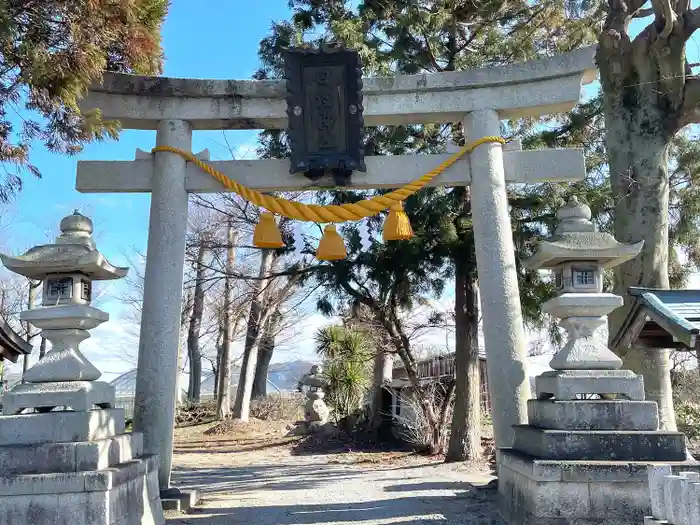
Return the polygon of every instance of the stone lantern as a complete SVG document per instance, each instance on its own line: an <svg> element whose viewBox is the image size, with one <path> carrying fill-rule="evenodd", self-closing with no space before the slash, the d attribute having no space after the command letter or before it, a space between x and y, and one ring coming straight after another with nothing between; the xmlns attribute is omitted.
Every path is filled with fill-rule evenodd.
<svg viewBox="0 0 700 525"><path fill-rule="evenodd" d="M607 323L607 315L624 304L622 297L609 293L603 293L603 269L614 267L633 258L640 252L643 242L632 244L618 243L610 233L598 232L591 220L591 210L574 196L557 213L558 224L553 237L540 243L535 254L523 263L528 268L553 270L558 295L542 305L543 311L561 320L560 324L568 333L568 342L553 358L549 364L553 370L579 370L620 369L622 362L595 333Z"/></svg>
<svg viewBox="0 0 700 525"><path fill-rule="evenodd" d="M3 412L8 415L20 413L23 409L32 408L40 412L49 411L58 406L69 406L75 411L88 411L95 405L101 408L113 407L114 401L114 388L106 383L97 381L102 373L79 351L79 344L90 336L89 331L108 320L108 314L90 305L92 297L92 282L96 280L110 280L124 277L129 269L112 266L97 249L92 237L93 225L91 219L76 212L60 222L61 233L52 244L36 246L22 255L15 257L0 255L1 260L8 270L31 279L43 281L42 306L22 312L20 318L42 330L41 335L51 343L52 349L24 375L25 382L3 396Z"/></svg>
<svg viewBox="0 0 700 525"><path fill-rule="evenodd" d="M501 515L509 525L557 523L637 525L647 513L649 494L646 466L649 462L670 462L676 466L685 465L685 438L682 433L659 430L658 408L655 402L645 400L643 377L621 368L623 363L607 346L607 341L595 333L606 324L608 314L623 304L622 297L602 291L603 271L636 257L643 243L625 244L617 242L612 235L596 231L589 207L572 197L557 213L558 225L552 238L540 243L535 254L522 264L532 269L554 270L558 294L543 305L543 310L559 320L568 333L566 344L551 358L550 369L535 378L536 398L527 401L527 424L513 425L514 437L511 448L500 449L498 489L501 496Z"/></svg>
<svg viewBox="0 0 700 525"><path fill-rule="evenodd" d="M328 420L330 411L324 401L325 394L323 390L327 386L327 382L322 375L322 370L320 366L314 364L309 373L304 375L300 381L300 385L309 387L306 394L307 400L304 410L305 418L308 425L312 428L324 425Z"/></svg>

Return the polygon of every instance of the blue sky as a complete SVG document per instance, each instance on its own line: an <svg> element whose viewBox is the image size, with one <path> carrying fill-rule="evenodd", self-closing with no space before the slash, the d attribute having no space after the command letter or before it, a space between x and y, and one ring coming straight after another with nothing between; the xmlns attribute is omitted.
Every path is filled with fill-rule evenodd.
<svg viewBox="0 0 700 525"><path fill-rule="evenodd" d="M49 153L38 143L31 152L33 163L39 167L44 177L40 180L26 177L24 189L0 217L0 245L3 250L15 253L23 251L38 243L45 242L56 236L59 219L77 209L93 218L96 227L95 237L102 252L115 264L128 265L127 257L137 251L145 253L150 195L126 194L80 194L75 189L76 160L132 160L136 149L148 150L154 146L155 133L147 131L123 131L120 140L90 145L79 155L71 158ZM259 0L253 4L233 0L173 0L163 31L163 45L166 57L164 75L178 77L233 79L248 79L258 67L257 49L260 40L268 34L272 21L290 18L286 0ZM93 338L82 345L85 352L105 374L108 379L132 367L134 361L124 358L124 354L136 355L139 328L127 321L128 308L117 298L126 286L123 281L109 284L99 306L110 313L112 321L93 331ZM195 152L208 148L213 160L232 157L225 143L230 143L236 157L252 156L257 132L234 131L225 133L217 132L195 132L192 146ZM688 45L691 61L698 61L700 48L695 38ZM323 322L319 315L306 322L311 330ZM305 345L297 351L308 357L311 345ZM444 334L436 337L444 342Z"/></svg>
<svg viewBox="0 0 700 525"><path fill-rule="evenodd" d="M38 143L31 152L31 160L43 172L42 180L26 177L24 189L7 209L1 220L3 249L16 253L56 236L59 219L77 209L94 219L98 247L113 263L128 265L126 258L135 250L145 252L150 196L138 194L80 194L75 189L76 161L81 160L132 160L136 149L150 150L155 144L155 131L123 131L119 140L90 145L77 157L66 157L49 153ZM251 4L234 0L174 0L163 29L163 45L166 57L164 74L168 76L231 79L249 79L258 66L257 52L259 41L268 34L272 21L289 18L287 0L259 0ZM123 287L123 283L109 283L100 307L111 313L112 321L95 330L93 338L84 344L85 352L108 377L132 366L117 355L127 345L132 355L136 344L135 329L119 322L128 309L115 297ZM194 152L208 148L213 159L230 158L222 132L195 132L193 139ZM226 134L227 139L237 156L253 154L256 132L233 131Z"/></svg>

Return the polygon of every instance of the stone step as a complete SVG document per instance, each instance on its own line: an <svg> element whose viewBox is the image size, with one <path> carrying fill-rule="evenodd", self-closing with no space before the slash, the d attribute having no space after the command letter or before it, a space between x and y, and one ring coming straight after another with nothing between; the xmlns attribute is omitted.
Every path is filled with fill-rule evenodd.
<svg viewBox="0 0 700 525"><path fill-rule="evenodd" d="M683 461L686 457L685 435L678 432L652 431L600 431L578 430L554 430L538 428L527 425L514 425L515 436L513 449L530 455L536 458L555 460L592 460L645 461Z"/></svg>
<svg viewBox="0 0 700 525"><path fill-rule="evenodd" d="M501 465L518 472L530 479L537 482L559 481L564 482L583 482L590 483L607 482L616 483L620 482L638 483L648 487L648 467L656 465L670 466L674 474L691 471L700 473L700 462L692 460L653 462L655 461L635 461L561 460L539 459L515 450L502 448Z"/></svg>
<svg viewBox="0 0 700 525"><path fill-rule="evenodd" d="M124 409L100 409L83 412L64 411L4 416L0 416L0 446L13 445L27 445L47 443L66 443L98 440L110 438L116 435L123 434L125 429Z"/></svg>
<svg viewBox="0 0 700 525"><path fill-rule="evenodd" d="M201 500L201 495L197 489L182 489L175 487L171 487L160 491L160 496L163 506L163 510L174 510L186 512L199 504Z"/></svg>
<svg viewBox="0 0 700 525"><path fill-rule="evenodd" d="M585 400L563 401L559 400L528 400L528 420L530 425L546 429L565 430L657 430L659 425L658 410L657 404L652 401L596 400L589 401Z"/></svg>
<svg viewBox="0 0 700 525"><path fill-rule="evenodd" d="M161 503L163 511L169 511L182 512L182 503L180 499L176 498L161 498Z"/></svg>
<svg viewBox="0 0 700 525"><path fill-rule="evenodd" d="M9 445L0 447L0 471L5 475L59 473L102 470L131 460L143 454L143 441L141 433L129 433L101 440L67 443L48 443L28 445Z"/></svg>
<svg viewBox="0 0 700 525"><path fill-rule="evenodd" d="M621 395L630 400L641 401L645 400L643 378L628 370L564 370L562 371L547 371L535 378L537 399L548 399L552 397L558 400L575 400L581 394Z"/></svg>

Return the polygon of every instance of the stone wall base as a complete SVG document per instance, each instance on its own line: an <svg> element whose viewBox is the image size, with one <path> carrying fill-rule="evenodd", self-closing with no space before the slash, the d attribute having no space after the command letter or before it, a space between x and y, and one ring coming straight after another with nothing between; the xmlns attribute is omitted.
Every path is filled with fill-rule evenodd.
<svg viewBox="0 0 700 525"><path fill-rule="evenodd" d="M53 474L17 475L0 477L0 525L164 525L165 520L160 501L158 479L158 456L143 456L104 470Z"/></svg>
<svg viewBox="0 0 700 525"><path fill-rule="evenodd" d="M500 511L504 520L511 525L640 525L651 512L646 467L653 462L611 461L570 461L540 460L512 450L502 450L500 455L499 480ZM679 462L671 463L676 468L688 471L700 471L700 462Z"/></svg>

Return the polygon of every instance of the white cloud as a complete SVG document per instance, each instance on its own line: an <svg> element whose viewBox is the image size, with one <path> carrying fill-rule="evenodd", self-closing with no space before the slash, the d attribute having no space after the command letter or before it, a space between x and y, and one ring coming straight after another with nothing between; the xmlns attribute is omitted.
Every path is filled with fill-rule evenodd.
<svg viewBox="0 0 700 525"><path fill-rule="evenodd" d="M233 152L233 158L237 160L247 160L258 159L259 157L257 154L256 150L258 146L257 141L252 143L243 143L238 145L234 147Z"/></svg>

